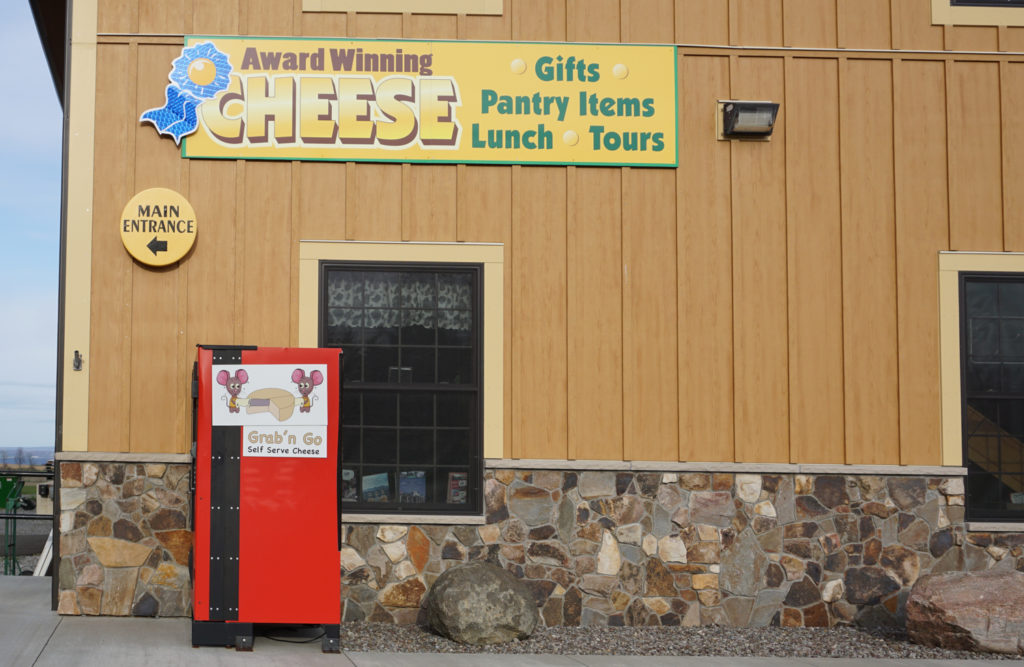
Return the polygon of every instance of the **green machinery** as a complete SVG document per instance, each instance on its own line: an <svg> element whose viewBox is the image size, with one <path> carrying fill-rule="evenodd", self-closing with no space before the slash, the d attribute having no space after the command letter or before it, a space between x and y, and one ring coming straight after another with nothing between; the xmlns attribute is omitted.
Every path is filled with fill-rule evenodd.
<svg viewBox="0 0 1024 667"><path fill-rule="evenodd" d="M3 569L3 575L15 575L20 574L16 552L16 541L17 537L16 520L12 515L16 514L18 510L26 507L25 500L22 496L24 481L18 476L0 476L0 508L5 516L4 521L4 535L5 541L3 553L4 564Z"/></svg>

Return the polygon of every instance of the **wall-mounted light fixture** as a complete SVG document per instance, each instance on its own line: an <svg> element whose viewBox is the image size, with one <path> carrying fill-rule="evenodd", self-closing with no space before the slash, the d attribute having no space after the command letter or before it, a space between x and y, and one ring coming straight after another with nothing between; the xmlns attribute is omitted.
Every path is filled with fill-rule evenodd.
<svg viewBox="0 0 1024 667"><path fill-rule="evenodd" d="M780 104L768 101L718 100L716 122L719 140L757 140L766 141L770 139Z"/></svg>

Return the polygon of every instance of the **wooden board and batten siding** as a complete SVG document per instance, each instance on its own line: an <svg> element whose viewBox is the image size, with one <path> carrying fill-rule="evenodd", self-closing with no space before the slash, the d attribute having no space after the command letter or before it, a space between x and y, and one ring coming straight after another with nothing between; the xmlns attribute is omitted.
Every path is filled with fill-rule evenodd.
<svg viewBox="0 0 1024 667"><path fill-rule="evenodd" d="M939 250L1024 251L1021 192L1014 180L1024 157L1024 132L1010 115L1024 99L1024 27L932 26L929 0L504 0L504 14L488 16L303 12L303 0L99 0L91 311L90 450L186 452L190 425L187 390L196 343L297 345L298 241L304 239L501 242L505 245L504 456L518 458L935 465L941 463L937 261ZM182 159L174 143L137 121L141 112L159 103L183 34L208 34L665 43L678 44L679 169L212 161ZM194 251L177 266L157 271L134 263L122 249L114 221L130 195L153 185L177 189L193 203L202 228ZM767 143L715 141L716 99L770 99L782 104L774 137Z"/></svg>

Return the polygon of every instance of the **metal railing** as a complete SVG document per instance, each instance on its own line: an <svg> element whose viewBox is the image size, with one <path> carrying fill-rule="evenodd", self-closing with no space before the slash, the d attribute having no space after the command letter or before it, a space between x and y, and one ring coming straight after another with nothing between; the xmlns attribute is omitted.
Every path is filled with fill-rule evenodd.
<svg viewBox="0 0 1024 667"><path fill-rule="evenodd" d="M0 517L3 521L5 539L3 553L3 574L8 575L20 574L17 556L17 522L25 520L43 520L52 521L53 514L34 514L18 513L22 509L35 509L35 499L24 496L23 492L26 478L35 479L52 480L54 476L52 461L42 470L20 469L0 469Z"/></svg>

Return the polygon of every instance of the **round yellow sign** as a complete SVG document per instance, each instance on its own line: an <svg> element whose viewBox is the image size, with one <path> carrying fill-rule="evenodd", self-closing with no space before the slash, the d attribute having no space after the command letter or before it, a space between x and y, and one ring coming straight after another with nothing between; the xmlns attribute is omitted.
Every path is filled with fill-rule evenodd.
<svg viewBox="0 0 1024 667"><path fill-rule="evenodd" d="M165 266L178 261L188 253L195 241L197 230L195 213L190 203L179 193L166 188L150 188L135 195L124 208L119 225L122 241L126 249L137 261L150 266Z"/></svg>

